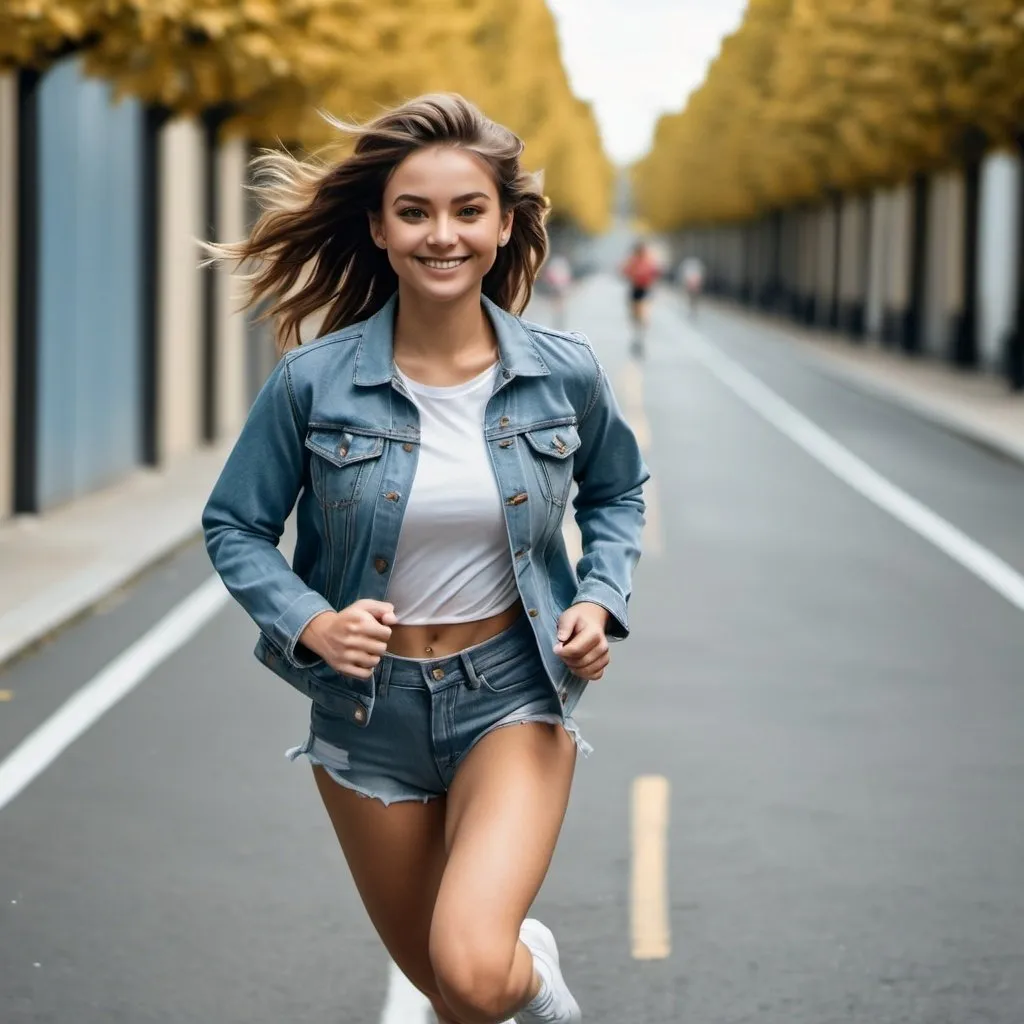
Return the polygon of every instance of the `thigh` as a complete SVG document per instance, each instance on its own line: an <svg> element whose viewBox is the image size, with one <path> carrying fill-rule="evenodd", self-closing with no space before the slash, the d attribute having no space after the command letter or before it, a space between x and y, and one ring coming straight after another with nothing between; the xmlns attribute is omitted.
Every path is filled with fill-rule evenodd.
<svg viewBox="0 0 1024 1024"><path fill-rule="evenodd" d="M336 783L321 766L314 767L315 780L362 901L377 932L393 960L414 985L430 997L438 996L429 956L429 933L437 894L446 862L444 797L425 802L407 801L385 805L379 800L367 798Z"/></svg>
<svg viewBox="0 0 1024 1024"><path fill-rule="evenodd" d="M495 942L514 950L520 926L545 877L565 815L576 759L576 743L561 725L528 722L506 726L486 735L465 757L448 791L445 830L447 861L435 908L434 928L458 932L468 944Z"/></svg>

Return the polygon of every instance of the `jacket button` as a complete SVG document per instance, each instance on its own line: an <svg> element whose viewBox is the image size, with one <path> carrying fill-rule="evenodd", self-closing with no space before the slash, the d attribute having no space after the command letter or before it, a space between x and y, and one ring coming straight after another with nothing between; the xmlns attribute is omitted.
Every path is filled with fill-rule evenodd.
<svg viewBox="0 0 1024 1024"><path fill-rule="evenodd" d="M385 494L385 499L393 502L397 502L400 496L399 496L398 492L392 491Z"/></svg>
<svg viewBox="0 0 1024 1024"><path fill-rule="evenodd" d="M504 427L510 425L510 418L507 416L502 416L499 421L499 426Z"/></svg>
<svg viewBox="0 0 1024 1024"><path fill-rule="evenodd" d="M514 443L514 439L508 438L510 439L505 439L499 442L499 447L506 449L512 447Z"/></svg>
<svg viewBox="0 0 1024 1024"><path fill-rule="evenodd" d="M339 445L338 450L338 456L344 457L347 455L348 449L345 445Z"/></svg>
<svg viewBox="0 0 1024 1024"><path fill-rule="evenodd" d="M528 550L529 546L528 545L519 549L514 553L514 557L519 558L523 556Z"/></svg>
<svg viewBox="0 0 1024 1024"><path fill-rule="evenodd" d="M361 723L365 721L366 717L366 711L361 705L353 711L353 717L356 722Z"/></svg>
<svg viewBox="0 0 1024 1024"><path fill-rule="evenodd" d="M407 442L402 445L403 450L408 453L408 452L412 452L414 447L412 443Z"/></svg>
<svg viewBox="0 0 1024 1024"><path fill-rule="evenodd" d="M516 506L528 501L528 494L525 492L521 492L509 498L508 498L506 503L511 506Z"/></svg>
<svg viewBox="0 0 1024 1024"><path fill-rule="evenodd" d="M376 571L381 574L385 573L389 566L387 560L381 557L375 558L374 564Z"/></svg>
<svg viewBox="0 0 1024 1024"><path fill-rule="evenodd" d="M537 617L539 613L536 608L531 608L527 610L530 617Z"/></svg>

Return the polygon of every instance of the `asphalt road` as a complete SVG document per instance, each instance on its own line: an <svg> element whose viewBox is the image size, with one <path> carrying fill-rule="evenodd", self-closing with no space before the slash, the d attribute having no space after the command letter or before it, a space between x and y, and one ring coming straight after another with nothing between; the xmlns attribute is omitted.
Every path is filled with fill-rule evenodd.
<svg viewBox="0 0 1024 1024"><path fill-rule="evenodd" d="M700 356L706 347L746 369L853 454L1018 573L1024 573L1024 469L827 377L767 329L709 308L691 325L671 292L659 295L644 362L629 362L621 285L597 276L583 283L569 306L569 323L589 333L647 438L655 482L652 533L634 585L632 639L616 648L614 669L588 692L577 717L596 753L581 765L563 837L536 911L558 934L566 973L591 1024L834 1024L1022 1024L1024 1002L1024 610L818 462L725 385ZM286 763L282 752L305 736L305 702L251 658L254 629L240 610L229 605L95 723L0 812L0 1020L7 1024L264 1024L379 1024L389 987L388 962L362 912L305 765ZM0 764L26 735L211 574L205 554L193 544L0 676ZM671 954L660 961L634 961L630 943L630 793L634 778L653 773L669 782L668 885Z"/></svg>

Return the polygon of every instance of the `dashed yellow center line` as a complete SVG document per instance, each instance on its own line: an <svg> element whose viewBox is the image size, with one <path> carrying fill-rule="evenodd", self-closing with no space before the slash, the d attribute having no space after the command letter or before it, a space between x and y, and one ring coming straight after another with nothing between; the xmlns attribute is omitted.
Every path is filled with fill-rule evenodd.
<svg viewBox="0 0 1024 1024"><path fill-rule="evenodd" d="M638 960L655 960L667 958L672 950L668 907L667 849L669 810L669 782L664 776L648 775L634 779L632 793L631 938L632 957Z"/></svg>

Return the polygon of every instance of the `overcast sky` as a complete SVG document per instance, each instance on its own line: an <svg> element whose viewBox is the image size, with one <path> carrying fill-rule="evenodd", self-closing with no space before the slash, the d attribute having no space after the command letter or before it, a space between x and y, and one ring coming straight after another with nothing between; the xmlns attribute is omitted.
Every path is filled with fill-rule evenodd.
<svg viewBox="0 0 1024 1024"><path fill-rule="evenodd" d="M576 95L593 102L607 152L615 162L627 163L639 158L649 147L655 122L662 113L679 110L689 92L700 84L723 36L734 30L740 22L747 0L548 0L558 22L564 60Z"/></svg>

